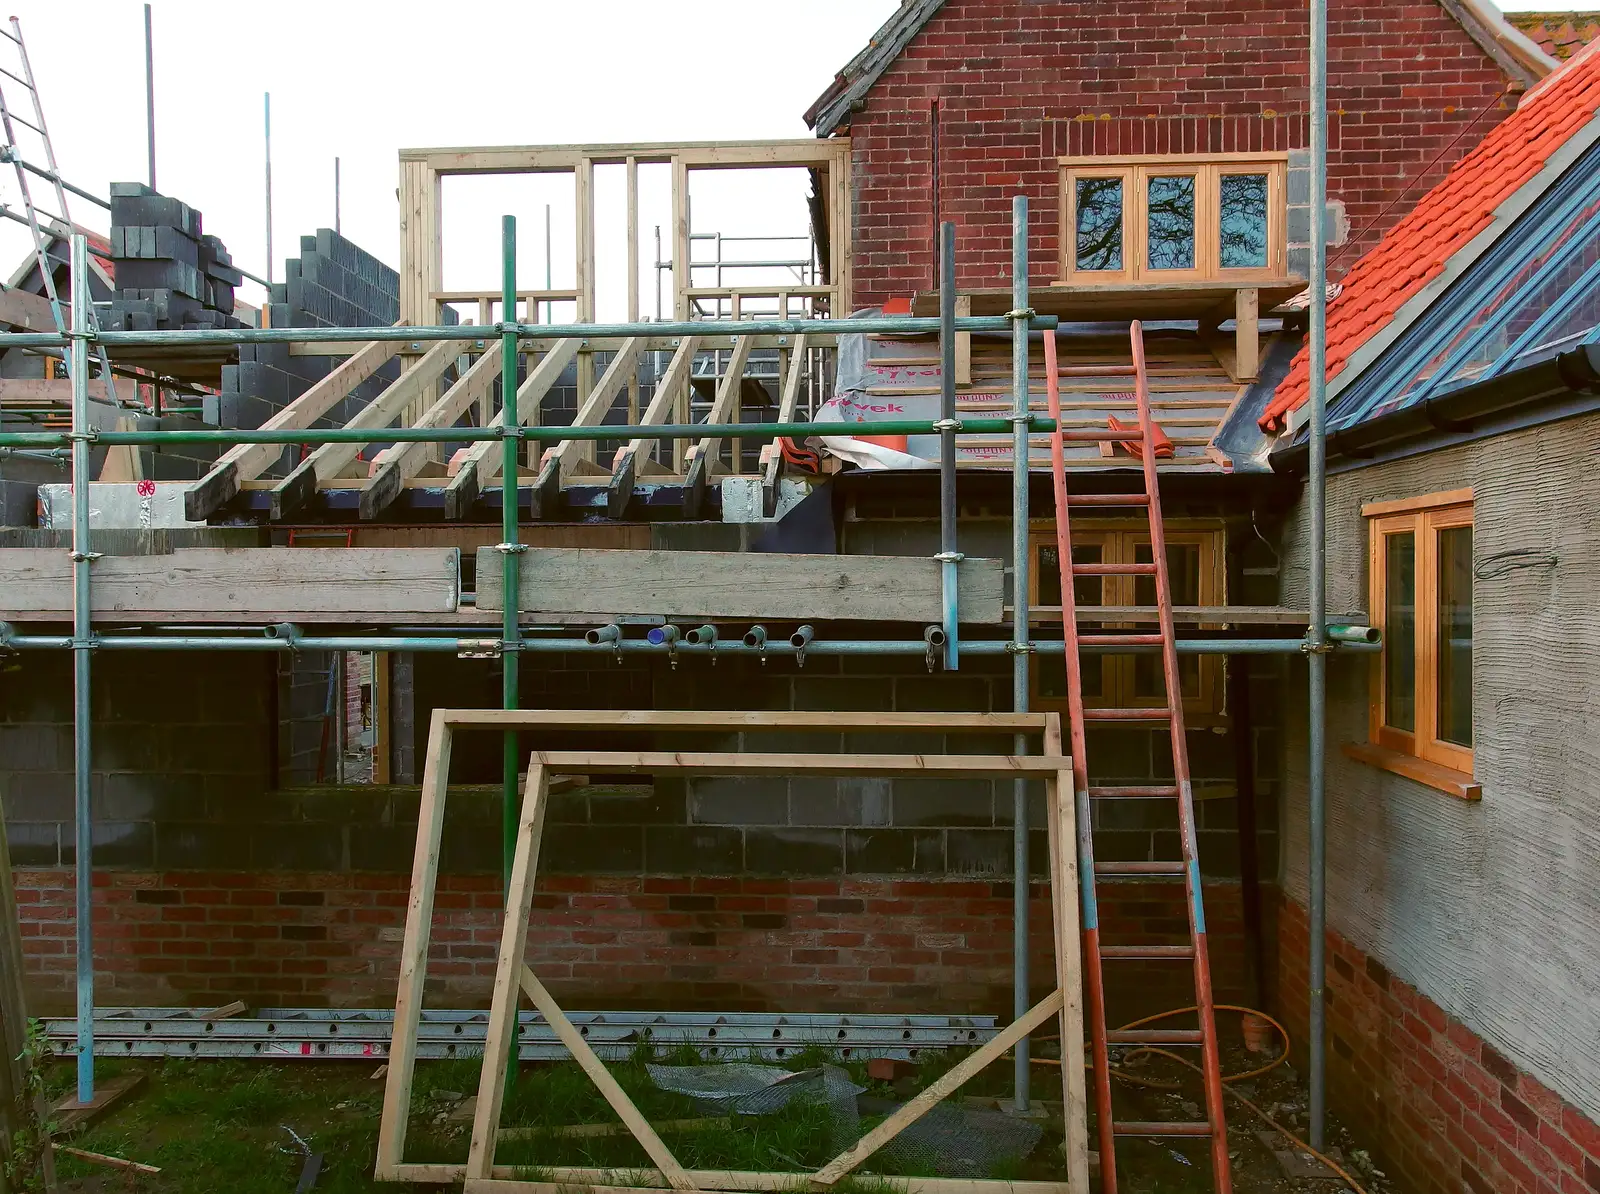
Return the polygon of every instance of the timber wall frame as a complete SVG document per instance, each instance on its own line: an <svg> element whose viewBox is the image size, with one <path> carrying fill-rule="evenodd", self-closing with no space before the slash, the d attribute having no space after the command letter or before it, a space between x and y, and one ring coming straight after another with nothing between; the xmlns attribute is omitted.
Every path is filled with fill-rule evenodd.
<svg viewBox="0 0 1600 1194"><path fill-rule="evenodd" d="M821 712L435 710L430 729L375 1175L378 1181L464 1182L467 1194L551 1194L574 1189L767 1191L807 1184L813 1190L831 1190L884 1144L1054 1016L1064 1045L1063 1110L1069 1180L1061 1182L910 1178L883 1178L903 1194L1089 1194L1075 811L1069 760L1061 754L1060 721L1054 714L876 714L873 728L955 734L1007 732L1039 736L1043 753L1030 756L686 753L562 751L534 753L530 758L510 876L485 1053L468 1160L462 1164L410 1164L403 1160L429 947L453 735L462 728L508 732L520 730L791 731L862 728L856 715ZM684 1170L523 960L550 777L556 769L704 775L806 774L884 776L931 774L949 778L1041 778L1046 786L1056 990L815 1174ZM520 1167L493 1165L508 1061L522 992L528 996L654 1163L654 1169L622 1170L541 1167L542 1181L519 1180Z"/></svg>
<svg viewBox="0 0 1600 1194"><path fill-rule="evenodd" d="M412 325L434 325L443 302L477 302L486 314L501 297L501 291L445 291L442 287L442 178L459 175L560 173L573 175L576 189L576 286L561 290L517 290L517 300L527 302L530 323L538 302L575 302L579 324L595 320L596 236L593 177L597 165L624 165L627 169L628 319L640 319L638 255L638 165L671 165L673 319L688 320L695 297L733 299L736 319L739 297L810 299L809 307L825 301L833 317L845 312L851 291L850 144L848 137L822 140L812 138L730 144L713 142L401 149L399 185L401 214L400 321ZM828 247L825 281L819 286L760 284L697 288L691 286L689 183L693 171L797 167L813 169L825 214L824 229Z"/></svg>

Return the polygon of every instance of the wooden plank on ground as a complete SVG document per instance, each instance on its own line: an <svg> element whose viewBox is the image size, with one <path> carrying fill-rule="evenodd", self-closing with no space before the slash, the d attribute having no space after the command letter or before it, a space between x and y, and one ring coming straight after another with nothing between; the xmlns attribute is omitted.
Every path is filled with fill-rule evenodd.
<svg viewBox="0 0 1600 1194"><path fill-rule="evenodd" d="M688 618L893 621L935 623L942 619L940 564L932 558L534 548L521 557L521 608L525 612L575 610ZM1003 567L1001 560L969 557L959 565L961 623L998 625L1002 619ZM502 577L493 548L479 549L477 608L486 612L503 610Z"/></svg>
<svg viewBox="0 0 1600 1194"><path fill-rule="evenodd" d="M161 555L103 556L93 564L92 607L95 616L131 620L177 616L192 620L295 620L348 621L370 615L455 612L459 603L459 550L454 548L365 548L313 549L272 547L268 548L188 548ZM69 554L54 548L12 548L0 551L0 620L70 619L73 584Z"/></svg>
<svg viewBox="0 0 1600 1194"><path fill-rule="evenodd" d="M66 1136L83 1129L144 1084L147 1076L141 1072L107 1080L96 1084L93 1097L88 1103L79 1103L75 1094L58 1102L51 1111L51 1133L58 1137Z"/></svg>

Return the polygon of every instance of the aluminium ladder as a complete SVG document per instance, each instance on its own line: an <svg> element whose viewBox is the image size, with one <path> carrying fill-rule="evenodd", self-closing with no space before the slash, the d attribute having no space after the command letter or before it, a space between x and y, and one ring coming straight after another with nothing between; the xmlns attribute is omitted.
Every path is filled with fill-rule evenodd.
<svg viewBox="0 0 1600 1194"><path fill-rule="evenodd" d="M10 17L11 33L0 30L0 36L15 44L21 75L0 64L0 75L24 89L32 99L33 121L13 113L6 97L4 83L0 81L0 128L4 131L5 145L0 148L0 160L9 160L14 167L34 250L44 289L59 334L69 334L69 318L64 314L54 279L54 265L48 253L49 237L69 238L76 229L70 218L65 185L61 177L17 16ZM101 377L105 380L107 404L117 405L112 372L102 343L98 339L99 324L90 296L71 295L72 301L85 303L88 329L93 336ZM34 201L28 181L29 172L38 173L53 185L57 211L41 210ZM32 132L42 143L45 165L43 169L27 163L14 126L20 125ZM62 364L70 372L70 353L65 353ZM40 216L50 224L48 237Z"/></svg>
<svg viewBox="0 0 1600 1194"><path fill-rule="evenodd" d="M1154 451L1155 439L1140 322L1130 324L1132 367L1067 369L1067 374L1132 374L1137 406L1137 432L1062 432L1055 333L1044 333L1044 354L1050 417L1055 421L1051 445L1073 779L1078 832L1085 963L1084 984L1089 1014L1103 1194L1117 1191L1115 1143L1117 1136L1209 1137L1216 1194L1231 1194L1231 1181L1222 1098L1222 1088L1199 875L1192 788L1188 764L1170 584ZM1194 1122L1134 1122L1114 1120L1108 1050L1111 1045L1200 1046L1207 1118ZM1137 959L1186 960L1193 962L1197 1029L1108 1030L1104 996L1103 963ZM1185 883L1190 941L1181 945L1101 943L1098 930L1096 878L1110 875L1181 877ZM1085 722L1168 722L1175 779L1170 785L1090 786L1086 760ZM1182 858L1174 860L1094 863L1091 804L1107 798L1160 799L1175 805ZM1083 646L1160 646L1166 708L1084 708L1079 648ZM1148 576L1155 580L1157 633L1077 634L1074 582L1077 577ZM1073 563L1069 512L1074 506L1144 508L1151 538L1152 563ZM1143 489L1127 494L1069 494L1066 489L1063 438L1108 440L1137 445L1142 465Z"/></svg>

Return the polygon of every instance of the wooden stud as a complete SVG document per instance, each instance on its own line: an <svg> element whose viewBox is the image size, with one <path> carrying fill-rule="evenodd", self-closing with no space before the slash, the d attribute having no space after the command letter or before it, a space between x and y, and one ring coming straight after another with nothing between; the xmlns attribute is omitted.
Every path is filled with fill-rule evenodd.
<svg viewBox="0 0 1600 1194"><path fill-rule="evenodd" d="M518 1042L518 976L523 972L529 916L549 789L549 772L544 766L531 762L527 773L512 866L507 888L503 925L466 1171L468 1178L487 1178L491 1175L510 1057Z"/></svg>
<svg viewBox="0 0 1600 1194"><path fill-rule="evenodd" d="M399 1180L398 1167L402 1163L415 1065L417 1038L422 1009L453 732L442 710L435 710L431 720L420 798L418 834L400 958L395 1011L379 1133L375 1174L376 1180Z"/></svg>
<svg viewBox="0 0 1600 1194"><path fill-rule="evenodd" d="M1258 290L1253 288L1241 288L1236 293L1235 372L1237 381L1241 382L1255 380L1259 371Z"/></svg>

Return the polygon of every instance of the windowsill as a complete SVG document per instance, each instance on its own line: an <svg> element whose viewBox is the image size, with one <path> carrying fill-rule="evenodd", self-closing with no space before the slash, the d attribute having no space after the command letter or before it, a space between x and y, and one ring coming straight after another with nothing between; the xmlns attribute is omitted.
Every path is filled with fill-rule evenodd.
<svg viewBox="0 0 1600 1194"><path fill-rule="evenodd" d="M1346 757L1404 777L1465 801L1478 801L1482 799L1482 786L1469 774L1421 758L1369 743L1361 742L1346 742L1340 748Z"/></svg>

